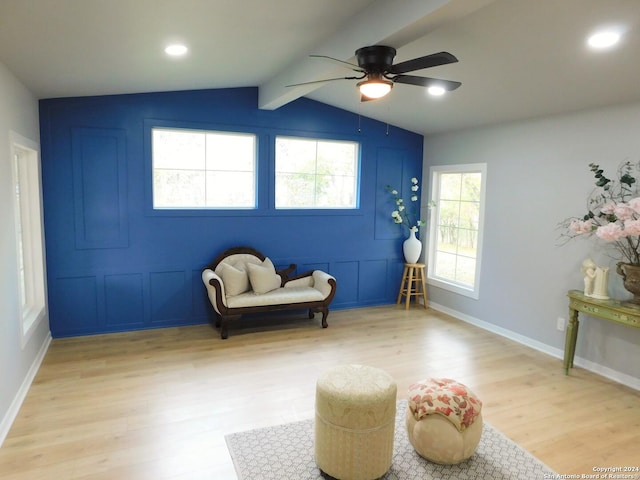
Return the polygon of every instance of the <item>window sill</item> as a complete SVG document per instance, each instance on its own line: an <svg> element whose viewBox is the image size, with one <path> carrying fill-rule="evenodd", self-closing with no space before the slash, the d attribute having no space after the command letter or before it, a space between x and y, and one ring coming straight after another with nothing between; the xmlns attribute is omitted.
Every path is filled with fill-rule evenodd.
<svg viewBox="0 0 640 480"><path fill-rule="evenodd" d="M435 278L431 277L427 277L427 284L436 287L461 295L478 300L479 296L478 288L473 289L473 288Z"/></svg>
<svg viewBox="0 0 640 480"><path fill-rule="evenodd" d="M46 310L44 306L37 308L31 308L23 312L22 321L22 338L21 347L24 348L29 341L33 333L45 317L46 315Z"/></svg>

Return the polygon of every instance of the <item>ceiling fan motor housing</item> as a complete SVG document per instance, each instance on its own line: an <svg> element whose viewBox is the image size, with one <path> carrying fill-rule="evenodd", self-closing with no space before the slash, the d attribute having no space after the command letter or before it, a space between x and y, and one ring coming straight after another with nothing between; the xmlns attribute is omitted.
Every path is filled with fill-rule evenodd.
<svg viewBox="0 0 640 480"><path fill-rule="evenodd" d="M381 74L389 70L393 64L393 60L396 54L396 50L392 47L376 45L377 46L369 46L361 48L356 51L356 54L358 65L368 73L379 73Z"/></svg>

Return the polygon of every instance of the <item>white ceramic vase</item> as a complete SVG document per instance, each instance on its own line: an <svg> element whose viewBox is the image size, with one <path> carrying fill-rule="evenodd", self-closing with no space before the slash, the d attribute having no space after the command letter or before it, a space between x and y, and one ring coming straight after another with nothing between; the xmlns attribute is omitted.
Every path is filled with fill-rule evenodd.
<svg viewBox="0 0 640 480"><path fill-rule="evenodd" d="M404 241L403 246L403 253L405 258L405 262L412 264L417 263L421 254L422 244L420 240L416 238L417 227L412 227L410 231L409 237Z"/></svg>

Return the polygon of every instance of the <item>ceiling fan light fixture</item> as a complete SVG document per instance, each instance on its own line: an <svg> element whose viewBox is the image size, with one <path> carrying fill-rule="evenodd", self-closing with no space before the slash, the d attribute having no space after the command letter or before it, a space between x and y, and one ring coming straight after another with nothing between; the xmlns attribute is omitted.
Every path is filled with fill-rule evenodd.
<svg viewBox="0 0 640 480"><path fill-rule="evenodd" d="M188 52L188 48L186 45L182 44L169 44L165 49L165 53L170 56L174 57L178 57L183 56Z"/></svg>
<svg viewBox="0 0 640 480"><path fill-rule="evenodd" d="M381 98L388 94L391 90L393 86L393 82L385 79L379 78L372 78L361 82L360 81L357 85L361 94L371 99L376 99Z"/></svg>
<svg viewBox="0 0 640 480"><path fill-rule="evenodd" d="M604 30L591 35L588 39L588 43L590 47L597 49L606 49L611 47L615 45L619 42L621 36L619 32L614 30Z"/></svg>
<svg viewBox="0 0 640 480"><path fill-rule="evenodd" d="M441 96L445 94L446 92L445 88L439 85L435 85L428 87L427 91L430 95L435 96Z"/></svg>

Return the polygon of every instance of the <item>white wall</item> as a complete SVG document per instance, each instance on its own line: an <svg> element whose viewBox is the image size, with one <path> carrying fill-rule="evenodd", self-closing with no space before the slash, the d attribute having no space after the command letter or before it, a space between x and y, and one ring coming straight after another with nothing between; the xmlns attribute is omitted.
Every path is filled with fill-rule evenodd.
<svg viewBox="0 0 640 480"><path fill-rule="evenodd" d="M0 267L0 446L3 441L34 375L50 340L48 317L39 325L27 343L22 347L21 332L19 321L19 295L17 281L16 236L12 203L12 170L10 156L10 131L39 144L38 100L20 83L4 65L0 64Z"/></svg>
<svg viewBox="0 0 640 480"><path fill-rule="evenodd" d="M627 160L640 161L640 104L612 108L425 137L425 187L429 166L436 165L487 162L487 187L485 228L479 301L464 297L430 286L430 301L438 308L530 344L555 355L563 355L565 334L556 329L557 317L568 318L566 291L573 289L583 289L581 262L590 255L599 264L613 266L610 278L610 296L629 298L615 269L615 261L604 254L602 242L578 240L560 247L558 224L567 217L583 215L586 211L586 199L593 187L593 175L587 166L591 162L601 164L612 177L620 163ZM575 363L640 389L640 330L581 315Z"/></svg>

